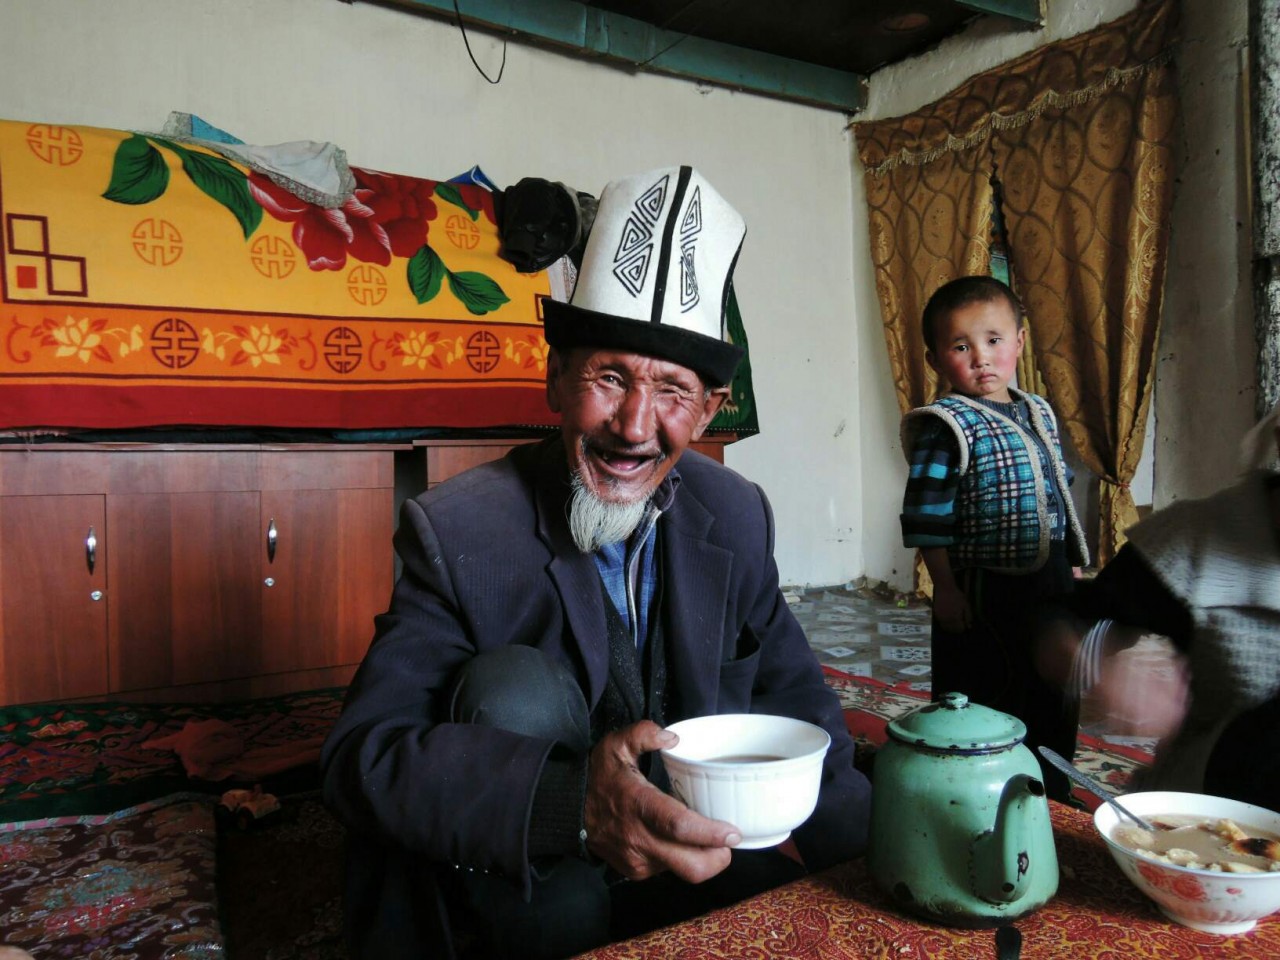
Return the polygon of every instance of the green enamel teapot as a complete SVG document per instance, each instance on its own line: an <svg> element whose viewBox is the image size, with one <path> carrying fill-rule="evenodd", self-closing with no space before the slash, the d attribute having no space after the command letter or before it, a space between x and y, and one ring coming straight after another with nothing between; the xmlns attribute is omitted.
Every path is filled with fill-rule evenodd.
<svg viewBox="0 0 1280 960"><path fill-rule="evenodd" d="M1045 904L1057 891L1059 872L1047 801L1038 763L1023 741L1027 729L1019 719L969 701L963 693L950 693L887 724L889 739L875 756L868 865L872 878L903 909L945 925L969 927L994 926L1020 918Z"/></svg>

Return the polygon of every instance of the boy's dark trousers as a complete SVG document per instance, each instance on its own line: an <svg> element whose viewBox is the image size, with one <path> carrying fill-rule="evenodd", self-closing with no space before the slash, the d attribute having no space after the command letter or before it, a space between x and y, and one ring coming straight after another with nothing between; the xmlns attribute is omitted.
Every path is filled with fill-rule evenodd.
<svg viewBox="0 0 1280 960"><path fill-rule="evenodd" d="M964 568L956 571L956 582L967 597L972 615L972 626L962 634L944 630L935 618L932 625L932 697L936 700L949 691L965 693L971 701L1013 715L1027 726L1026 744L1039 762L1049 798L1066 802L1072 789L1069 779L1042 759L1035 748L1044 744L1070 760L1075 752L1079 721L1079 701L1066 695L1061 687L1042 679L1032 661L1041 610L1051 598L1069 593L1073 587L1073 572L1062 541L1052 541L1049 559L1040 570L1024 574L1008 574L980 568Z"/></svg>

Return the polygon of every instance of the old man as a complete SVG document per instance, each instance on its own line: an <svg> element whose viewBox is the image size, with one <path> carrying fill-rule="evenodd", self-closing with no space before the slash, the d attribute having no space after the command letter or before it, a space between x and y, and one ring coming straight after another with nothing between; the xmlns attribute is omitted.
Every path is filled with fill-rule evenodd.
<svg viewBox="0 0 1280 960"><path fill-rule="evenodd" d="M854 749L839 708L778 585L772 511L760 488L697 452L688 452L721 407L742 351L725 336L724 307L745 228L742 219L696 170L680 166L615 181L604 190L571 303L546 302L547 401L560 418L559 434L462 475L405 504L395 544L404 569L323 754L326 800L350 830L346 914L351 953L362 960L461 955L539 957L565 956L727 904L864 851L871 788L853 764ZM701 818L670 795L658 751L676 740L663 726L693 716L740 712L778 713L820 724L831 736L817 808L787 850L745 851L735 825Z"/></svg>

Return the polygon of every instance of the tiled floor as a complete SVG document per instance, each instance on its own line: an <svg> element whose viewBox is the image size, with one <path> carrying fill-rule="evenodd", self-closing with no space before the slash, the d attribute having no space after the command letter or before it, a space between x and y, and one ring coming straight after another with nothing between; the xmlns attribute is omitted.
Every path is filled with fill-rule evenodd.
<svg viewBox="0 0 1280 960"><path fill-rule="evenodd" d="M849 674L871 677L892 684L907 682L915 689L928 691L930 687L930 609L922 601L895 594L888 590L847 584L842 587L819 588L802 591L793 587L785 591L790 607L802 626L820 662Z"/></svg>
<svg viewBox="0 0 1280 960"><path fill-rule="evenodd" d="M814 589L784 588L784 593L820 663L856 676L867 676L891 684L906 683L913 690L930 691L930 608L924 601L878 586L847 585ZM1111 722L1088 697L1082 703L1081 718L1084 731L1115 743L1151 750L1155 739L1119 733ZM1138 658L1149 670L1172 670L1168 642L1154 636L1144 638L1122 656Z"/></svg>

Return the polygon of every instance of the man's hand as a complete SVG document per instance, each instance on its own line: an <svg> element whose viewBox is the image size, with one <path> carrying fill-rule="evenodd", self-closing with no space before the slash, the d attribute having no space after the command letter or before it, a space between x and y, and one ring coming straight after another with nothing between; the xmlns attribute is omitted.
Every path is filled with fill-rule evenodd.
<svg viewBox="0 0 1280 960"><path fill-rule="evenodd" d="M589 850L625 877L638 881L668 870L689 883L699 883L721 872L730 864L731 848L742 840L737 828L730 824L704 818L650 784L637 768L641 754L676 745L679 737L646 720L602 737L590 755L584 820Z"/></svg>
<svg viewBox="0 0 1280 960"><path fill-rule="evenodd" d="M1153 652L1143 655L1138 650L1126 649L1110 657L1103 663L1102 678L1094 692L1106 714L1108 729L1122 735L1162 738L1176 731L1184 719L1189 703L1189 674L1183 657L1172 653Z"/></svg>
<svg viewBox="0 0 1280 960"><path fill-rule="evenodd" d="M953 633L964 633L972 624L972 614L965 594L954 584L944 586L935 584L933 599L933 614L946 630Z"/></svg>

